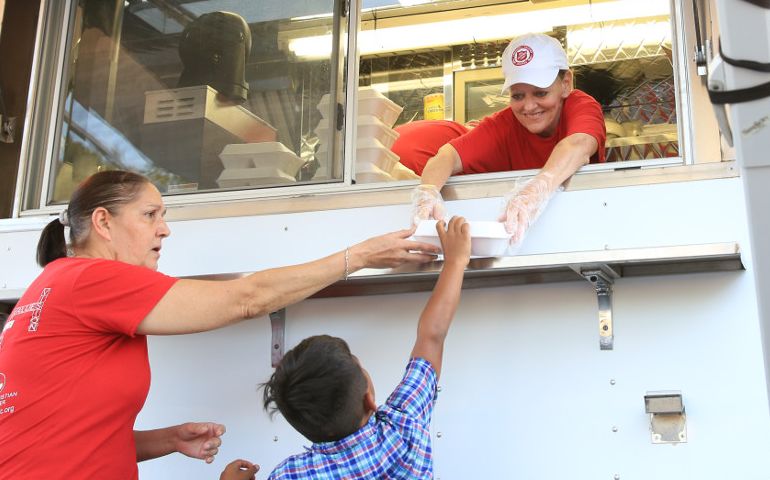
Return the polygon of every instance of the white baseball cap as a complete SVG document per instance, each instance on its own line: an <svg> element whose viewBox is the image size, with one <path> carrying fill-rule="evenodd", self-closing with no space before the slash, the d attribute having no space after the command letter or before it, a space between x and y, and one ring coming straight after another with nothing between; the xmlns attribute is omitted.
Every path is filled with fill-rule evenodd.
<svg viewBox="0 0 770 480"><path fill-rule="evenodd" d="M541 33L531 33L522 35L512 40L502 54L502 69L505 79L502 90L502 94L506 94L510 86L519 83L525 83L541 88L546 88L554 82L559 71L569 69L567 55L557 39Z"/></svg>

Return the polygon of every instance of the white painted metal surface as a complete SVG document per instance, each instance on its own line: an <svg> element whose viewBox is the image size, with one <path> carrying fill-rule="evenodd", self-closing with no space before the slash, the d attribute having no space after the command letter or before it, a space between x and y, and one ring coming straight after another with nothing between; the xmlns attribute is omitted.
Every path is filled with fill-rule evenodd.
<svg viewBox="0 0 770 480"><path fill-rule="evenodd" d="M735 143L738 161L741 168L752 242L755 253L755 274L764 348L764 361L768 384L770 387L770 295L770 217L767 213L770 196L768 189L770 179L770 96L754 101L730 105L729 109L732 133ZM717 2L721 31L721 41L723 53L731 58L769 64L770 60L770 8L753 4L747 1L732 2ZM729 91L750 88L770 81L770 72L758 72L725 64L725 89Z"/></svg>
<svg viewBox="0 0 770 480"><path fill-rule="evenodd" d="M770 428L750 250L740 178L565 192L558 195L529 234L520 253L529 254L706 243L738 242L747 271L620 279L613 286L615 349L601 352L596 341L596 296L591 284L579 282L466 290L447 343L445 367L433 427L437 478L613 479L615 474L624 479L765 479L770 471ZM215 332L177 337L152 337L150 343L153 384L136 428L152 428L192 420L215 420L228 425L223 446L213 466L175 455L140 464L142 480L176 478L215 479L226 463L239 456L262 464L262 479L277 462L308 444L279 417L272 422L261 409L258 385L270 376L270 327L266 316ZM408 220L408 205L307 213L174 222L164 246L161 271L179 276L255 270L313 259L375 234L399 228ZM287 348L311 334L326 333L346 338L374 378L378 400L383 401L401 375L414 339L417 318L429 294L423 293L309 300L287 309ZM674 446L651 444L643 395L650 390L682 390L686 410L688 442ZM0 234L2 292L23 287L38 271L32 267L36 231ZM450 212L481 220L495 217L500 198L449 202Z"/></svg>
<svg viewBox="0 0 770 480"><path fill-rule="evenodd" d="M433 426L437 478L612 479L736 478L761 479L770 471L770 430L752 276L744 271L619 280L614 286L615 350L601 352L596 345L596 297L588 282L466 290L447 345L444 374ZM213 467L175 456L141 464L142 479L211 478L232 458L245 457L263 464L263 479L274 464L308 444L278 416L272 423L262 411L256 386L270 375L269 324L265 317L217 332L183 337L152 338L153 387L138 425L146 428L194 419L214 419L228 425L225 443ZM729 241L746 242L740 179L723 180L565 193L555 200L528 237L524 250L529 253ZM408 209L390 207L295 215L237 218L175 224L164 251L162 269L179 275L250 270L311 259L367 236L401 226ZM327 333L346 338L374 378L380 402L400 378L414 338L416 320L429 294L409 294L311 300L287 309L287 347L312 334ZM648 390L682 390L688 417L688 442L674 446L651 444L643 396ZM450 211L484 219L496 212L498 199L450 203ZM751 262L751 251L744 251L745 262Z"/></svg>
<svg viewBox="0 0 770 480"><path fill-rule="evenodd" d="M489 478L576 479L619 478L765 479L770 471L770 431L752 262L740 178L565 192L558 195L530 233L520 253L529 254L706 243L738 242L747 271L619 279L613 287L615 349L601 352L596 341L596 294L588 282L466 290L447 345L442 387L433 424L437 479ZM270 376L270 327L266 316L215 332L177 337L153 337L150 342L153 385L136 427L153 428L190 420L216 420L229 427L214 466L175 455L140 464L142 479L215 479L224 465L238 456L263 464L261 478L286 455L301 451L306 442L279 417L271 422L261 409L257 385ZM409 218L407 205L309 213L173 222L172 235L164 244L161 271L179 276L254 270L311 260L367 237L401 227ZM310 334L327 333L347 339L374 379L380 402L400 378L413 341L417 318L429 294L424 293L310 300L287 309L286 343L291 347ZM688 442L674 446L651 444L643 395L650 390L682 390L687 416ZM0 233L3 291L22 288L37 272L33 262L37 231ZM487 220L497 214L500 198L449 202L450 212Z"/></svg>

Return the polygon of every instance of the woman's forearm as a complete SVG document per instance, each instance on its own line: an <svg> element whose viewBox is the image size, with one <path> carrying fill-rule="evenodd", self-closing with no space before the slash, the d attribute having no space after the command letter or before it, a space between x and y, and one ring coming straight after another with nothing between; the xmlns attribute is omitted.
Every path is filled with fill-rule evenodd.
<svg viewBox="0 0 770 480"><path fill-rule="evenodd" d="M581 133L576 133L561 140L555 147L541 171L549 174L549 187L551 192L555 191L558 187L571 177L579 168L589 163L591 157L596 151L598 147L598 143L595 138L590 135Z"/></svg>
<svg viewBox="0 0 770 480"><path fill-rule="evenodd" d="M378 268L396 267L406 262L424 263L432 260L439 249L432 245L408 240L414 229L407 229L375 237L354 245L347 249L317 260L298 265L264 270L236 280L222 281L178 280L139 325L136 334L180 334L208 331L251 318L261 316L301 300L363 267Z"/></svg>
<svg viewBox="0 0 770 480"><path fill-rule="evenodd" d="M247 319L261 316L303 299L343 277L345 270L345 255L343 251L309 263L260 271L239 279L224 281L178 280L139 325L136 333L161 335L194 333L217 329ZM359 267L361 260L348 253L349 271Z"/></svg>
<svg viewBox="0 0 770 480"><path fill-rule="evenodd" d="M158 458L175 452L173 438L173 429L176 427L167 427L167 428L143 431L134 430L134 437L136 448L136 454L137 462Z"/></svg>
<svg viewBox="0 0 770 480"><path fill-rule="evenodd" d="M430 159L426 164L421 177L421 184L427 184L434 185L440 190L446 183L449 177L462 171L462 163L459 155L455 149L449 143L440 148L436 155Z"/></svg>

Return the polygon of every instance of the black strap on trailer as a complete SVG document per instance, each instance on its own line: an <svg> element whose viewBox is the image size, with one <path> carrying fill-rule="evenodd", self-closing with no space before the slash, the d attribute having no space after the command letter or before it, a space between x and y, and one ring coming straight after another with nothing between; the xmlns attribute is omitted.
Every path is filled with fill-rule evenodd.
<svg viewBox="0 0 770 480"><path fill-rule="evenodd" d="M743 103L770 97L770 81L756 86L742 89L737 89L728 91L708 90L710 100L714 104L728 104Z"/></svg>
<svg viewBox="0 0 770 480"><path fill-rule="evenodd" d="M721 57L726 63L737 67L755 71L762 72L770 73L770 63L759 62L751 60L735 59L728 56L724 54L720 41L719 46L719 53Z"/></svg>
<svg viewBox="0 0 770 480"><path fill-rule="evenodd" d="M713 104L731 104L748 102L765 98L770 97L770 81L756 86L746 88L727 91L723 91L708 89L709 97ZM728 64L737 67L760 72L770 73L770 63L759 62L751 60L735 59L727 56L723 53L720 42L719 49L721 58ZM770 9L770 0L742 0L761 8Z"/></svg>

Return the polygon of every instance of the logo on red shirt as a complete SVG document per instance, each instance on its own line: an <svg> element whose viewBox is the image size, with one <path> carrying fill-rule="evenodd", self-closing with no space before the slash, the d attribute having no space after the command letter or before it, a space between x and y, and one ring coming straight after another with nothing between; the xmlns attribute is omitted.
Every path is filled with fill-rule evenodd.
<svg viewBox="0 0 770 480"><path fill-rule="evenodd" d="M6 378L4 374L2 373L0 373L0 391L2 391L6 383Z"/></svg>
<svg viewBox="0 0 770 480"><path fill-rule="evenodd" d="M518 66L523 66L527 64L532 60L534 56L534 52L528 45L523 45L516 48L513 52L511 58L513 65Z"/></svg>

